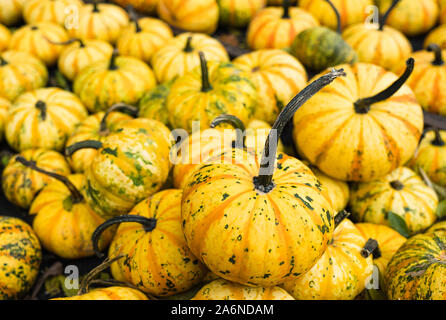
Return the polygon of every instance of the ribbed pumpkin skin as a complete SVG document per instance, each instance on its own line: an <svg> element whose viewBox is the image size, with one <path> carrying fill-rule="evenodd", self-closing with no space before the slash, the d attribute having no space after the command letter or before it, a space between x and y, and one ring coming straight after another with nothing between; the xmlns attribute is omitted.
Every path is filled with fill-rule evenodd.
<svg viewBox="0 0 446 320"><path fill-rule="evenodd" d="M0 64L0 95L11 101L13 101L24 92L33 90L45 86L48 79L48 72L44 63L30 54L25 52L13 51L6 51L0 54L1 58L7 62L3 65Z"/></svg>
<svg viewBox="0 0 446 320"><path fill-rule="evenodd" d="M99 40L86 40L84 43L85 47L81 47L79 42L75 42L64 48L58 60L58 68L70 81L74 80L81 70L99 61L110 59L114 48L109 43Z"/></svg>
<svg viewBox="0 0 446 320"><path fill-rule="evenodd" d="M135 25L133 22L123 30L117 41L117 47L121 55L134 57L149 63L153 54L165 45L169 40L173 38L173 33L169 26L161 20L148 17L138 19L138 24L142 30L137 33Z"/></svg>
<svg viewBox="0 0 446 320"><path fill-rule="evenodd" d="M99 112L88 117L77 126L67 141L66 146L72 145L75 143L87 140L97 140L102 141L110 132L114 132L119 126L120 123L128 120L134 119L133 118L123 113L117 112L112 112L108 115L106 123L107 125L107 132L100 132L100 124L106 112ZM90 165L97 152L95 149L81 149L72 154L68 159L69 162L74 172L81 173L85 172Z"/></svg>
<svg viewBox="0 0 446 320"><path fill-rule="evenodd" d="M273 123L284 106L298 93L305 87L308 79L306 72L302 64L290 54L278 49L264 49L243 55L234 60L233 64L247 72L252 81L260 94L258 101L258 105L255 109L254 116L256 119L263 120L269 123Z"/></svg>
<svg viewBox="0 0 446 320"><path fill-rule="evenodd" d="M8 111L11 106L11 104L7 99L0 97L0 142L3 138L5 125L6 121L6 116L7 118Z"/></svg>
<svg viewBox="0 0 446 320"><path fill-rule="evenodd" d="M335 230L333 236L333 242L329 244L323 255L310 270L297 279L291 281L287 281L283 284L283 288L291 294L295 299L302 300L352 300L365 289L366 281L373 271L373 264L371 256L364 258L360 253L367 240L360 232L350 220L344 220Z"/></svg>
<svg viewBox="0 0 446 320"><path fill-rule="evenodd" d="M435 210L438 204L438 198L435 192L431 189L411 170L405 167L400 167L381 179L366 183L361 183L353 186L351 190L350 205L352 213L357 221L388 225L387 214L389 211L400 216L405 220L410 233L413 234L429 227L435 222L436 218ZM393 188L390 183L394 181L400 181L405 187L400 190Z"/></svg>
<svg viewBox="0 0 446 320"><path fill-rule="evenodd" d="M279 287L251 287L229 282L229 281L222 279L218 279L204 286L200 290L191 300L295 300L292 296L283 289Z"/></svg>
<svg viewBox="0 0 446 320"><path fill-rule="evenodd" d="M341 17L341 25L342 29L354 24L363 23L369 14L367 7L374 5L373 0L332 0L332 2L339 12ZM312 14L323 25L335 30L337 27L337 21L335 13L328 3L324 0L299 0L299 6Z"/></svg>
<svg viewBox="0 0 446 320"><path fill-rule="evenodd" d="M284 13L283 8L275 7L268 7L258 12L249 25L246 41L251 49L254 50L269 48L281 49L290 47L295 37L302 31L309 28L315 27L319 25L318 21L309 13L299 8L290 8L289 11L290 18L282 18Z"/></svg>
<svg viewBox="0 0 446 320"><path fill-rule="evenodd" d="M199 66L200 62L198 52L201 51L205 54L207 61L217 61L226 62L230 60L227 52L220 42L204 34L190 33L183 33L170 40L159 50L152 57L151 62L154 72L159 83L163 83L183 75ZM192 50L188 52L185 51L187 40L192 35L191 46Z"/></svg>
<svg viewBox="0 0 446 320"><path fill-rule="evenodd" d="M440 12L439 16L440 18L440 23L442 24L446 24L446 1L444 0L439 0Z"/></svg>
<svg viewBox="0 0 446 320"><path fill-rule="evenodd" d="M66 141L73 131L76 125L87 117L87 111L80 100L71 92L55 88L43 88L28 92L17 98L9 110L5 132L6 139L9 145L17 151L21 151L30 148L46 148L61 151L64 147ZM41 110L36 107L37 101L43 101L46 105L46 115L44 119Z"/></svg>
<svg viewBox="0 0 446 320"><path fill-rule="evenodd" d="M394 70L402 61L406 61L411 55L412 51L412 47L410 43L402 33L395 29L387 26L386 25L382 31L379 30L377 25L361 23L351 26L344 31L342 35L345 40L357 53L360 62L371 63L382 67L388 70Z"/></svg>
<svg viewBox="0 0 446 320"><path fill-rule="evenodd" d="M95 289L85 294L70 297L50 299L53 300L149 300L143 293L137 290L130 288L126 287L112 286L113 287Z"/></svg>
<svg viewBox="0 0 446 320"><path fill-rule="evenodd" d="M214 33L218 25L219 9L216 0L158 0L157 12L159 17L171 25L186 31L199 32L210 34Z"/></svg>
<svg viewBox="0 0 446 320"><path fill-rule="evenodd" d="M207 64L209 72L209 77L212 88L210 91L202 92L202 88L201 69L198 67L189 73L178 79L173 84L169 95L167 99L167 107L169 114L169 120L173 128L181 128L189 132L192 132L192 121L200 121L200 127L202 130L208 128L213 119L222 114L228 114L236 116L245 124L252 118L257 102L258 95L255 86L249 79L249 75L231 63L210 61Z"/></svg>
<svg viewBox="0 0 446 320"><path fill-rule="evenodd" d="M330 241L334 227L332 207L321 193L321 186L313 174L303 163L282 153L277 154L275 171L273 177L274 189L266 194L261 194L254 189L253 178L258 175L260 158L253 154L235 148L214 158L214 162L201 165L186 183L182 201L183 230L188 244L192 252L203 261L209 269L217 275L227 280L250 286L273 286L288 280L294 279L311 268L321 256Z"/></svg>
<svg viewBox="0 0 446 320"><path fill-rule="evenodd" d="M190 251L184 238L181 228L181 204L182 190L168 189L158 193L136 205L129 214L156 219L156 228L148 233L140 223L122 223L119 227L109 249L109 258L122 254L126 255L124 259L120 259L111 265L111 271L114 278L119 281L125 281L131 283L144 292L150 293L159 296L167 296L186 291L200 283L207 270Z"/></svg>
<svg viewBox="0 0 446 320"><path fill-rule="evenodd" d="M85 200L76 204L72 202L71 194L68 188L64 184L59 181L53 181L45 187L44 187L34 200L28 212L32 215L36 215L33 224L33 228L43 247L47 250L65 259L78 259L95 255L91 239L93 233L98 226L102 224L105 220L98 215L86 204ZM85 177L80 174L66 176L77 189L81 190L85 184ZM102 250L109 244L113 236L113 232L109 228L102 236L99 246Z"/></svg>
<svg viewBox="0 0 446 320"><path fill-rule="evenodd" d="M401 0L401 2L393 9L388 18L387 24L399 30L409 36L416 36L428 32L432 27L436 25L439 15L439 11L438 0ZM392 3L392 0L378 0L377 3L381 13L386 12Z"/></svg>
<svg viewBox="0 0 446 320"><path fill-rule="evenodd" d="M99 214L105 218L127 213L136 204L160 189L166 180L171 166L169 159L170 148L173 144L173 139L168 128L158 121L150 119L135 119L121 123L121 126L103 140L103 147L99 149L90 166L86 171L87 183L85 190L89 205Z"/></svg>
<svg viewBox="0 0 446 320"><path fill-rule="evenodd" d="M416 171L418 171L418 168L422 168L433 183L446 187L446 145L442 146L437 146L432 144L432 140L433 142L435 137L435 132L428 132L425 136L421 141L416 153L410 163L412 168ZM440 131L440 135L442 139L446 142L446 131Z"/></svg>
<svg viewBox="0 0 446 320"><path fill-rule="evenodd" d="M389 263L387 269L386 279L387 287L387 295L390 300L446 300L446 279L445 275L446 269L446 233L440 231L420 234L408 239L393 257Z"/></svg>
<svg viewBox="0 0 446 320"><path fill-rule="evenodd" d="M328 199L332 206L335 212L339 212L344 209L347 205L349 200L349 193L350 195L348 184L343 181L338 180L330 177L326 175L315 167L310 167L311 170L324 187L326 188L327 192Z"/></svg>
<svg viewBox="0 0 446 320"><path fill-rule="evenodd" d="M40 22L52 22L64 27L65 27L66 18L70 15L74 14L74 10L78 11L83 6L83 2L79 0L27 0L24 5L23 12L24 19L27 24L32 24Z"/></svg>
<svg viewBox="0 0 446 320"><path fill-rule="evenodd" d="M351 47L348 43L344 41L341 35L325 27L315 27L303 31L295 37L291 47L291 53L307 67L314 71L318 72L330 67L345 63L351 64L358 61L357 53ZM321 42L326 49L321 51Z"/></svg>
<svg viewBox="0 0 446 320"><path fill-rule="evenodd" d="M133 57L120 56L116 58L117 70L109 70L110 60L99 61L83 69L75 79L73 86L73 91L82 101L90 112L95 112L104 111L117 103L136 104L145 92L156 86L156 80L152 70L147 64Z"/></svg>
<svg viewBox="0 0 446 320"><path fill-rule="evenodd" d="M4 51L8 48L11 36L11 33L8 28L1 24L0 25L0 52Z"/></svg>
<svg viewBox="0 0 446 320"><path fill-rule="evenodd" d="M435 224L430 228L429 228L427 232L429 233L436 232L446 232L446 221L442 221Z"/></svg>
<svg viewBox="0 0 446 320"><path fill-rule="evenodd" d="M23 7L26 1L27 0L9 0L7 1L2 1L0 4L0 23L5 24L3 25L11 26L17 24L22 18L22 13Z"/></svg>
<svg viewBox="0 0 446 320"><path fill-rule="evenodd" d="M220 15L219 19L219 23L225 26L236 27L241 28L247 26L251 20L266 4L266 0L253 0L249 1L229 0L217 0L219 7L219 11Z"/></svg>
<svg viewBox="0 0 446 320"><path fill-rule="evenodd" d="M373 263L377 266L380 272L381 276L384 276L386 273L388 263L400 247L405 243L407 239L401 235L396 231L386 226L377 224L369 223L357 223L355 226L361 233L366 240L371 238L377 241L379 249L381 255L378 259L373 258Z"/></svg>
<svg viewBox="0 0 446 320"><path fill-rule="evenodd" d="M15 160L17 156L13 156L10 160L8 164L3 171L2 176L2 188L6 197L10 202L23 208L28 208L31 204L36 194L53 179L45 175L31 169L27 168ZM55 151L42 149L29 149L18 154L27 160L35 162L37 166L48 171L57 173L64 176L70 174L70 168L64 157L59 153Z"/></svg>
<svg viewBox="0 0 446 320"><path fill-rule="evenodd" d="M141 13L153 15L156 11L157 3L158 5L159 0L112 0L112 2L121 6L125 8L129 5L133 5L134 9Z"/></svg>
<svg viewBox="0 0 446 320"><path fill-rule="evenodd" d="M38 23L24 26L15 31L12 35L9 46L9 50L23 51L31 54L43 61L47 66L51 66L55 65L63 49L63 46L53 44L46 40L45 38L55 42L63 42L68 40L68 36L66 31L58 25L50 22L40 22Z"/></svg>
<svg viewBox="0 0 446 320"><path fill-rule="evenodd" d="M30 226L21 220L16 218L3 216L0 219L0 300L19 299L30 290L38 274L42 256L40 244L38 239Z"/></svg>
<svg viewBox="0 0 446 320"><path fill-rule="evenodd" d="M344 69L348 76L336 80L316 94L313 98L302 106L294 116L294 141L297 147L311 163L316 166L327 175L345 181L371 181L384 176L408 161L414 153L423 129L423 120L422 109L418 104L414 94L406 84L390 98L379 103L373 104L368 114L360 114L356 113L353 105L359 98L370 97L387 88L397 79L396 75L386 71L380 67L370 64L359 63L352 66L348 65L337 66Z"/></svg>
<svg viewBox="0 0 446 320"><path fill-rule="evenodd" d="M445 20L445 24L441 25L434 29L429 33L425 39L424 46L424 48L428 48L426 47L429 46L429 44L434 43L438 45L443 49L446 49L446 22ZM446 14L446 9L445 11L445 16Z"/></svg>
<svg viewBox="0 0 446 320"><path fill-rule="evenodd" d="M69 31L71 38L79 38L84 40L91 39L95 39L102 40L114 44L123 30L121 29L129 24L129 17L124 9L112 4L102 3L98 3L98 12L94 12L93 4L85 4L79 11L79 19L77 28L71 28Z"/></svg>
<svg viewBox="0 0 446 320"><path fill-rule="evenodd" d="M446 64L439 66L431 64L434 60L434 53L423 50L414 53L412 56L415 60L415 68L407 83L412 89L416 95L418 101L424 110L441 115L446 116ZM443 57L446 57L446 50L442 50Z"/></svg>
<svg viewBox="0 0 446 320"><path fill-rule="evenodd" d="M142 118L148 118L156 120L161 122L167 126L170 127L169 117L167 109L167 98L170 92L171 87L174 81L172 80L159 85L144 94L139 103L139 112L138 116Z"/></svg>

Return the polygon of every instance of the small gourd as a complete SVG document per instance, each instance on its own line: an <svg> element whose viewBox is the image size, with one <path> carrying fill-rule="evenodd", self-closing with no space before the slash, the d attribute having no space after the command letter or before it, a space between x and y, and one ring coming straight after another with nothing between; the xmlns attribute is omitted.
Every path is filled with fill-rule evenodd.
<svg viewBox="0 0 446 320"><path fill-rule="evenodd" d="M9 29L5 26L1 24L0 25L0 52L4 51L8 48L11 37L11 33Z"/></svg>
<svg viewBox="0 0 446 320"><path fill-rule="evenodd" d="M23 8L23 13L24 19L27 24L33 24L41 22L50 22L55 23L63 27L67 26L67 22L71 20L71 15L76 15L81 7L85 4L80 0L26 0L25 4Z"/></svg>
<svg viewBox="0 0 446 320"><path fill-rule="evenodd" d="M0 23L9 26L17 25L22 19L23 7L27 0L10 0L6 1L0 1Z"/></svg>
<svg viewBox="0 0 446 320"><path fill-rule="evenodd" d="M424 43L424 47L426 50L428 46L433 43L434 43L441 47L439 48L446 49L446 21L445 24L443 24L432 30L426 37ZM445 13L446 15L446 10Z"/></svg>
<svg viewBox="0 0 446 320"><path fill-rule="evenodd" d="M246 27L254 16L266 5L266 0L241 1L237 0L217 0L219 8L219 23L224 26L240 28Z"/></svg>

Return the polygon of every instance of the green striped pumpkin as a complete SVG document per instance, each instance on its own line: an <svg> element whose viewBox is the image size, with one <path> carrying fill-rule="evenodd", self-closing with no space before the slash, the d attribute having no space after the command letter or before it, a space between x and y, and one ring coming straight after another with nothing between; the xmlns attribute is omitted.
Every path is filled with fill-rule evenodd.
<svg viewBox="0 0 446 320"><path fill-rule="evenodd" d="M148 118L157 120L163 123L167 126L170 126L168 110L167 109L167 98L170 92L170 89L175 80L171 80L157 86L144 94L139 103L139 117L144 118Z"/></svg>

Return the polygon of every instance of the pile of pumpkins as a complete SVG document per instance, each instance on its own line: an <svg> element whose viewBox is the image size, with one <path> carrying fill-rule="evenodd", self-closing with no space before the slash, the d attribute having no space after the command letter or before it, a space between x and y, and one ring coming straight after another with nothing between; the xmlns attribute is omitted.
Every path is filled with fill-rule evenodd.
<svg viewBox="0 0 446 320"><path fill-rule="evenodd" d="M8 155L2 173L2 191L9 202L28 211L33 225L2 211L0 218L0 299L22 299L29 293L39 275L43 249L66 260L108 255L100 270L109 267L114 280L109 287L88 288L98 269L87 276L78 295L59 299L91 300L124 299L166 299L193 290L193 300L256 300L359 299L377 289L388 299L446 299L446 222L440 220L446 216L446 130L424 126L423 111L446 117L446 0L425 0L114 0L109 2L72 0L12 0L0 1L0 135L15 153ZM232 58L223 43L213 36L217 29L246 31L248 53ZM293 147L279 141L288 122L293 124ZM408 37L425 35L425 50L414 52Z"/></svg>

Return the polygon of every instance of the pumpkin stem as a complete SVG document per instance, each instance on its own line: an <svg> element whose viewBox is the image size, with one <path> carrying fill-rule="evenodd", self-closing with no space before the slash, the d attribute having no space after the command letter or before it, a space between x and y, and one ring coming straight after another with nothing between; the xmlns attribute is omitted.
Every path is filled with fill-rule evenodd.
<svg viewBox="0 0 446 320"><path fill-rule="evenodd" d="M35 162L26 160L23 156L18 156L14 159L26 167L51 177L63 183L69 190L70 191L73 204L75 204L79 203L83 201L83 197L82 195L74 185L67 177L57 174L56 173L47 171L39 167L37 167Z"/></svg>
<svg viewBox="0 0 446 320"><path fill-rule="evenodd" d="M379 20L379 30L382 31L383 31L385 25L390 14L400 1L401 0L393 0L393 1L389 8Z"/></svg>
<svg viewBox="0 0 446 320"><path fill-rule="evenodd" d="M38 100L35 105L36 108L40 110L41 119L44 121L46 120L47 114L47 110L46 103L44 101L40 100Z"/></svg>
<svg viewBox="0 0 446 320"><path fill-rule="evenodd" d="M431 141L431 143L432 145L440 147L445 146L445 142L442 138L440 132L441 131L437 128L435 128L434 131L435 135L435 139Z"/></svg>
<svg viewBox="0 0 446 320"><path fill-rule="evenodd" d="M63 42L56 42L50 39L45 36L43 37L50 43L56 45L67 45L71 44L75 42L79 42L81 48L83 48L85 47L85 43L79 38L73 38Z"/></svg>
<svg viewBox="0 0 446 320"><path fill-rule="evenodd" d="M445 62L444 62L442 54L442 50L440 46L434 43L431 43L427 48L428 51L430 52L434 52L435 54L435 60L431 63L436 66L440 66L444 65Z"/></svg>
<svg viewBox="0 0 446 320"><path fill-rule="evenodd" d="M290 17L289 10L291 3L290 5L290 0L283 0L283 14L282 19L289 19Z"/></svg>
<svg viewBox="0 0 446 320"><path fill-rule="evenodd" d="M371 105L385 100L389 98L395 94L404 84L407 80L411 74L414 68L414 64L415 62L413 58L409 58L406 62L407 67L403 75L399 78L390 86L386 89L372 97L365 98L357 100L354 104L355 111L359 114L365 114L369 112Z"/></svg>
<svg viewBox="0 0 446 320"><path fill-rule="evenodd" d="M193 36L189 36L187 39L185 49L184 47L184 52L192 52L193 50L193 48L191 44Z"/></svg>
<svg viewBox="0 0 446 320"><path fill-rule="evenodd" d="M127 10L129 14L130 18L131 21L135 23L136 31L138 33L142 31L142 29L139 24L138 19L138 18L135 11L133 6L130 4L128 5L127 6Z"/></svg>
<svg viewBox="0 0 446 320"><path fill-rule="evenodd" d="M214 128L221 124L222 123L227 123L229 124L235 129L236 133L236 138L234 147L239 148L243 148L245 145L245 137L243 133L245 131L245 127L243 123L238 117L231 115L226 114L222 114L214 119L210 124L210 128Z"/></svg>
<svg viewBox="0 0 446 320"><path fill-rule="evenodd" d="M0 66L4 66L8 64L8 63L1 55L0 57Z"/></svg>
<svg viewBox="0 0 446 320"><path fill-rule="evenodd" d="M199 53L201 69L202 81L202 87L201 91L203 92L207 92L213 89L211 84L210 84L208 71L207 62L204 53L200 51Z"/></svg>
<svg viewBox="0 0 446 320"><path fill-rule="evenodd" d="M294 97L280 113L275 122L267 138L263 152L262 157L259 174L258 176L254 177L254 185L257 190L263 193L267 193L273 189L274 185L272 181L272 176L273 176L278 143L283 130L286 125L292 118L294 114L303 104L324 87L328 85L340 76L345 76L346 74L343 69L333 69L332 71L322 76L307 86Z"/></svg>
<svg viewBox="0 0 446 320"><path fill-rule="evenodd" d="M130 113L132 117L137 117L138 113L139 110L135 107L127 104L122 103L118 103L109 108L105 113L101 121L100 126L99 134L101 135L105 135L108 133L107 122L106 124L107 119L110 114L110 113L118 111L124 111Z"/></svg>
<svg viewBox="0 0 446 320"><path fill-rule="evenodd" d="M112 53L110 60L109 67L108 69L111 70L117 70L118 68L118 66L116 64L116 59L119 54L119 53L118 49L115 48Z"/></svg>
<svg viewBox="0 0 446 320"><path fill-rule="evenodd" d="M361 251L361 256L363 256L365 258L369 257L372 253L375 260L381 256L381 252L379 248L378 242L375 239L369 238Z"/></svg>
<svg viewBox="0 0 446 320"><path fill-rule="evenodd" d="M103 146L102 142L95 140L86 140L84 141L78 142L66 147L65 151L65 155L66 157L70 157L77 151L81 149L91 148L94 149L99 149Z"/></svg>
<svg viewBox="0 0 446 320"><path fill-rule="evenodd" d="M96 255L101 258L104 254L100 252L98 244L99 238L102 233L108 228L113 225L120 223L133 222L142 224L146 232L150 232L155 229L157 220L154 218L147 218L142 216L136 215L121 215L123 216L118 216L110 219L105 222L96 228L92 236L93 247Z"/></svg>
<svg viewBox="0 0 446 320"><path fill-rule="evenodd" d="M335 13L337 21L337 28L336 32L339 34L343 33L342 32L341 17L339 12L335 6L332 2L331 0L324 0L328 3Z"/></svg>
<svg viewBox="0 0 446 320"><path fill-rule="evenodd" d="M92 3L93 7L93 11L91 12L100 12L99 8L98 7L98 0L93 0Z"/></svg>
<svg viewBox="0 0 446 320"><path fill-rule="evenodd" d="M335 229L339 226L339 224L343 221L348 217L350 216L350 212L345 211L347 210L343 210L341 211L335 215L334 219L334 223Z"/></svg>
<svg viewBox="0 0 446 320"><path fill-rule="evenodd" d="M395 181L391 181L390 184L392 188L398 191L402 190L404 188L404 184L402 182L398 180L393 180Z"/></svg>

